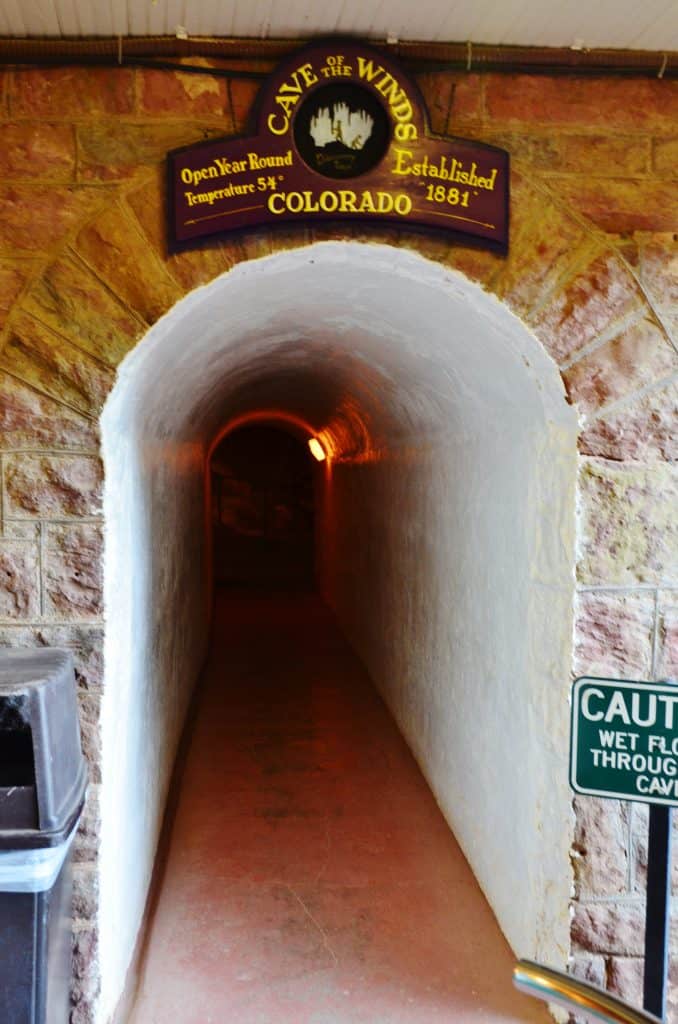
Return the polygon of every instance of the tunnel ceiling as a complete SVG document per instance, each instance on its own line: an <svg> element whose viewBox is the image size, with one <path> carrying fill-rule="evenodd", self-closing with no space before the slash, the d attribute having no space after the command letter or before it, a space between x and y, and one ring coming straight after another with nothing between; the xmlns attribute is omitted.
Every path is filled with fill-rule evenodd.
<svg viewBox="0 0 678 1024"><path fill-rule="evenodd" d="M477 416L503 410L514 428L532 416L536 402L551 417L571 419L557 368L525 326L498 302L461 276L404 251L357 244L324 243L275 257L274 271L265 259L239 267L182 300L154 328L121 368L122 388L126 377L134 376L135 391L127 393L138 429L161 440L174 435L209 446L230 422L251 413L280 410L299 418L313 432L323 435L334 457L352 457L445 433L463 440Z"/></svg>

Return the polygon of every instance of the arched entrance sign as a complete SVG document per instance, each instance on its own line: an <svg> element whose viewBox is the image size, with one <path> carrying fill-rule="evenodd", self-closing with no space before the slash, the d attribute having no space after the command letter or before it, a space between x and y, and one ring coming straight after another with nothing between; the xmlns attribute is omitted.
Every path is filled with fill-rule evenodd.
<svg viewBox="0 0 678 1024"><path fill-rule="evenodd" d="M282 223L355 220L396 224L439 231L503 253L508 246L508 152L467 139L432 137L425 105L417 87L392 60L354 41L334 40L314 44L292 55L276 70L263 90L254 135L223 139L177 149L168 155L169 199L169 243L176 250L208 236L235 229Z"/></svg>

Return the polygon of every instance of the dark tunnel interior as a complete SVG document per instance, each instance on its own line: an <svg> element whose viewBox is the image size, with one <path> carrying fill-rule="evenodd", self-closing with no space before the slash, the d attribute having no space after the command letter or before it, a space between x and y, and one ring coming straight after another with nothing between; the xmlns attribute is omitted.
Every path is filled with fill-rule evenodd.
<svg viewBox="0 0 678 1024"><path fill-rule="evenodd" d="M214 451L211 462L211 481L215 584L228 588L305 589L314 586L314 461L305 444L292 434L275 426L257 424L242 426L227 434Z"/></svg>

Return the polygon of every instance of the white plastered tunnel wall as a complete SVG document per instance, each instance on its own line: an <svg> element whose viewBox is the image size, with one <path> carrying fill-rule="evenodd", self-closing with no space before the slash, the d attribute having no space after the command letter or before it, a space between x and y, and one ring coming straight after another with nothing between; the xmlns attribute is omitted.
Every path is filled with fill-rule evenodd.
<svg viewBox="0 0 678 1024"><path fill-rule="evenodd" d="M515 952L563 965L569 949L571 811L567 776L568 686L571 657L577 421L565 398L558 370L528 329L495 299L459 275L404 249L329 241L243 264L184 299L156 325L124 362L102 418L106 533L105 576L106 623L102 806L100 949L102 980L99 1020L107 1020L121 991L142 919L172 766L187 706L206 651L208 603L205 480L210 443L230 421L247 414L276 409L301 419L322 438L331 454L321 494L318 562L321 590L397 720Z"/></svg>

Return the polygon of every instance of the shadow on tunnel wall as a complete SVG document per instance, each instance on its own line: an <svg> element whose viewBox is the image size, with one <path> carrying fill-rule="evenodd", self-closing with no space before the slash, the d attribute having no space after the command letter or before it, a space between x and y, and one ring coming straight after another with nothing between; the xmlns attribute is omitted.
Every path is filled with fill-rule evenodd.
<svg viewBox="0 0 678 1024"><path fill-rule="evenodd" d="M217 586L236 588L309 589L314 583L314 465L305 444L285 430L266 425L241 427L229 433L214 451L211 462L211 480L214 577Z"/></svg>

